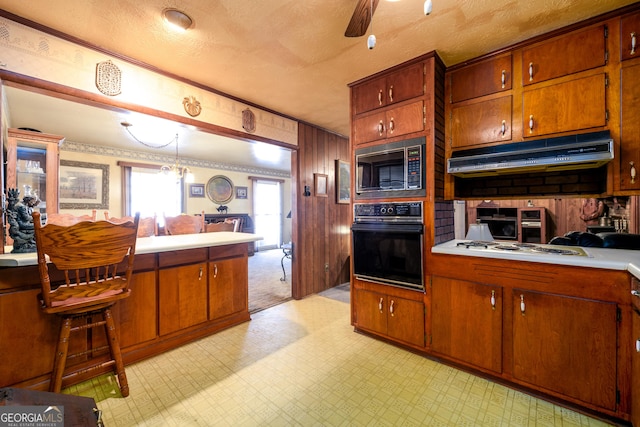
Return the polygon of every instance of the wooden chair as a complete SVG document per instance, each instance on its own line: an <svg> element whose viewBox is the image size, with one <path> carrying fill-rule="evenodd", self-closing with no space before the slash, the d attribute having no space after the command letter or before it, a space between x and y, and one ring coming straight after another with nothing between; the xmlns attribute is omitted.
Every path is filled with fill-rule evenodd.
<svg viewBox="0 0 640 427"><path fill-rule="evenodd" d="M221 231L233 232L234 230L235 225L233 222L229 222L223 221L225 222L221 222L205 224L205 232L223 232Z"/></svg>
<svg viewBox="0 0 640 427"><path fill-rule="evenodd" d="M204 232L205 227L204 216L204 210L200 216L183 214L173 217L164 217L165 222L164 226L165 234L168 235L194 234Z"/></svg>
<svg viewBox="0 0 640 427"><path fill-rule="evenodd" d="M88 367L83 364L81 369L66 376L71 377L95 369L113 366L118 379L122 396L128 396L129 390L111 309L114 303L129 296L129 285L132 273L138 224L138 215L131 221L115 224L108 221L79 222L68 227L49 223L43 227L38 211L33 214L41 289L39 301L43 313L58 315L62 318L49 390L57 393L61 390L67 359L82 356L94 358L100 363ZM90 348L80 353L68 355L70 333L81 332L100 326L104 327L108 344L98 348ZM49 273L50 264L65 275L62 283L53 283ZM106 361L99 353L109 349L110 359ZM126 257L126 262L119 273L116 269Z"/></svg>
<svg viewBox="0 0 640 427"><path fill-rule="evenodd" d="M150 217L140 218L139 220L137 237L143 237L158 236L158 229L157 218L155 214L154 216ZM120 223L128 221L133 221L134 217L130 216L125 216L120 218L114 217L109 216L108 211L104 211L105 220L110 221L116 223Z"/></svg>
<svg viewBox="0 0 640 427"><path fill-rule="evenodd" d="M76 216L71 214L65 213L52 213L47 215L46 224L52 224L66 226L72 225L82 221L96 221L96 211L94 208L91 215L82 215Z"/></svg>

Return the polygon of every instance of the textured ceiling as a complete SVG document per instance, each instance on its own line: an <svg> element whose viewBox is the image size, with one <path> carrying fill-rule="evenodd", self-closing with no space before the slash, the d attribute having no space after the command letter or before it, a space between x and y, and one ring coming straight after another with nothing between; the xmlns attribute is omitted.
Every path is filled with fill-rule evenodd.
<svg viewBox="0 0 640 427"><path fill-rule="evenodd" d="M633 3L633 0L433 0L433 10L430 16L423 16L423 0L381 0L373 18L373 32L378 40L374 50L366 49L366 37L346 38L344 34L357 0L80 0L0 0L0 8L114 52L119 53L234 96L344 135L349 136L349 83L435 49L448 66L605 12ZM182 34L168 32L161 18L161 11L167 7L179 8L189 14L195 23L193 28Z"/></svg>

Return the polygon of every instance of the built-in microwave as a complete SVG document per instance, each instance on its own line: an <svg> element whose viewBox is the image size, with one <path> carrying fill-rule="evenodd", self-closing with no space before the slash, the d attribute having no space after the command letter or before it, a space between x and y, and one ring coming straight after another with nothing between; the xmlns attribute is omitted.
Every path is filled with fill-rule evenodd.
<svg viewBox="0 0 640 427"><path fill-rule="evenodd" d="M361 148L355 151L356 174L355 199L426 196L424 167L425 138L421 137L402 141Z"/></svg>

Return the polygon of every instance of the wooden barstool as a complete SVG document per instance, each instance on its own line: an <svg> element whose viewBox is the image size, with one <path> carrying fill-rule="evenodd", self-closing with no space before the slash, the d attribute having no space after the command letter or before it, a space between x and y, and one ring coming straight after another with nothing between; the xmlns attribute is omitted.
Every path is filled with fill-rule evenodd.
<svg viewBox="0 0 640 427"><path fill-rule="evenodd" d="M132 273L139 217L119 224L106 221L84 221L68 226L52 224L42 225L39 213L34 211L33 215L39 272L42 291L38 296L43 313L58 315L62 318L51 378L49 392L61 392L67 359L83 356L100 361L65 376L70 377L113 365L118 379L122 396L129 396L129 390L111 309L114 303L129 296L129 285ZM100 326L104 327L108 344L99 348L91 348L76 354L68 355L70 333L90 330ZM61 283L53 283L49 271L51 264L65 275ZM108 349L111 358L105 362L100 353ZM73 321L80 318L92 318L82 323ZM102 316L102 321L93 320L94 316ZM124 264L119 266L125 258L128 258Z"/></svg>

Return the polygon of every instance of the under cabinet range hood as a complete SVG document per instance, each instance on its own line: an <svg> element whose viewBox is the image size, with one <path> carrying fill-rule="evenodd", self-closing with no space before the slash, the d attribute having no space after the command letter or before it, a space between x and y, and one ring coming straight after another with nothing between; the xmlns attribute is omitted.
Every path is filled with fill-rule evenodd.
<svg viewBox="0 0 640 427"><path fill-rule="evenodd" d="M455 176L464 177L485 176L525 172L556 171L576 169L586 169L600 167L614 158L613 143L609 131L591 133L507 144L484 148L471 149L454 152L447 162L447 172Z"/></svg>

